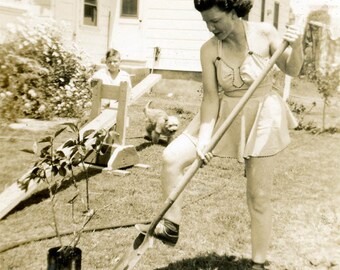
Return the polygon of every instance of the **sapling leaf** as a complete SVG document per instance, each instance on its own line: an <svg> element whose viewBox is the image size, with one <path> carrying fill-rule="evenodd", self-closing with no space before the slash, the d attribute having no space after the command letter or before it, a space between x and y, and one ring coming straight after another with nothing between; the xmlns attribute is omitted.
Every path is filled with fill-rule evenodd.
<svg viewBox="0 0 340 270"><path fill-rule="evenodd" d="M71 147L75 145L76 145L76 141L74 140L69 140L65 142L63 146L64 148L67 147Z"/></svg>
<svg viewBox="0 0 340 270"><path fill-rule="evenodd" d="M67 173L66 169L64 168L66 167L60 167L59 171L59 175L63 177L65 177Z"/></svg>
<svg viewBox="0 0 340 270"><path fill-rule="evenodd" d="M50 142L50 144L53 140L52 136L49 136L45 137L39 141L37 142L39 143L41 143Z"/></svg>
<svg viewBox="0 0 340 270"><path fill-rule="evenodd" d="M56 131L54 135L55 138L61 134L67 127L63 127L65 128L62 128Z"/></svg>
<svg viewBox="0 0 340 270"><path fill-rule="evenodd" d="M59 170L57 166L52 166L52 172L55 177L59 172Z"/></svg>
<svg viewBox="0 0 340 270"><path fill-rule="evenodd" d="M40 153L40 157L42 158L46 157L50 155L50 151L49 151L51 147L51 145L49 145L45 146L45 147L41 149Z"/></svg>
<svg viewBox="0 0 340 270"><path fill-rule="evenodd" d="M38 172L40 168L39 167L36 167L32 168L32 169L30 173L30 175L34 175L36 177L37 176L37 172Z"/></svg>
<svg viewBox="0 0 340 270"><path fill-rule="evenodd" d="M83 135L83 138L86 139L96 130L90 129L92 130L86 130Z"/></svg>
<svg viewBox="0 0 340 270"><path fill-rule="evenodd" d="M63 158L67 156L65 154L62 150L58 150L57 149L56 154L59 158Z"/></svg>
<svg viewBox="0 0 340 270"><path fill-rule="evenodd" d="M37 174L39 167L33 167L25 176L24 178L16 180L20 188L26 191L27 191L30 181L36 179L38 177Z"/></svg>
<svg viewBox="0 0 340 270"><path fill-rule="evenodd" d="M78 128L74 123L68 122L70 123L65 123L61 124L64 125L68 127L74 132L78 132L79 129Z"/></svg>
<svg viewBox="0 0 340 270"><path fill-rule="evenodd" d="M78 166L81 161L81 157L79 153L80 152L76 152L75 154L71 159L71 164L74 166Z"/></svg>
<svg viewBox="0 0 340 270"><path fill-rule="evenodd" d="M23 149L20 151L31 154L35 154L33 150L27 149Z"/></svg>

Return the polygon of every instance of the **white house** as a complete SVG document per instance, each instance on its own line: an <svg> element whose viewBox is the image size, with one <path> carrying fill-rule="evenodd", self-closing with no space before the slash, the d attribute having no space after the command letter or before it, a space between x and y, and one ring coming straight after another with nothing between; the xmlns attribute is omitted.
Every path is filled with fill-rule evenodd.
<svg viewBox="0 0 340 270"><path fill-rule="evenodd" d="M26 13L42 17L50 17L60 21L68 22L69 30L64 36L77 42L88 54L94 63L99 63L108 48L113 47L120 51L124 60L128 63L139 64L151 69L181 71L200 71L199 54L200 46L211 36L202 20L200 13L195 10L192 0L0 0L0 34L8 22L14 22L17 18ZM290 12L289 0L254 0L254 6L247 19L253 21L264 21L273 23L281 33L288 21Z"/></svg>

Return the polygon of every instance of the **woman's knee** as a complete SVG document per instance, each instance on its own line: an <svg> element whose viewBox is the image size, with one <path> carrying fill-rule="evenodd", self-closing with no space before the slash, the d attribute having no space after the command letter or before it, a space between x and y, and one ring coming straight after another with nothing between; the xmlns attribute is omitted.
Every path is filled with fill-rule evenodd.
<svg viewBox="0 0 340 270"><path fill-rule="evenodd" d="M166 147L163 151L162 156L163 164L166 165L171 165L175 164L182 165L186 165L194 160L195 156L195 147L191 142L187 142L185 137L181 137L176 139Z"/></svg>
<svg viewBox="0 0 340 270"><path fill-rule="evenodd" d="M164 149L162 155L162 160L164 164L172 164L174 163L176 159L177 153L172 150L168 147Z"/></svg>
<svg viewBox="0 0 340 270"><path fill-rule="evenodd" d="M272 208L271 203L271 195L268 193L262 190L257 190L256 192L252 192L248 191L247 193L247 197L248 205L251 211L256 211L254 212L262 213L266 212Z"/></svg>

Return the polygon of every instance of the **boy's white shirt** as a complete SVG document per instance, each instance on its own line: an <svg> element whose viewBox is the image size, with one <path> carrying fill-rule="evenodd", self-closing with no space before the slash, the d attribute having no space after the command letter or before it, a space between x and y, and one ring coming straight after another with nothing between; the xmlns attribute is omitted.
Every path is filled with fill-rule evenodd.
<svg viewBox="0 0 340 270"><path fill-rule="evenodd" d="M123 81L126 81L131 89L131 87L132 87L129 73L126 72L122 70L120 70L115 79L112 78L107 68L102 68L94 73L91 79L101 79L103 84L116 85L121 85L119 84Z"/></svg>
<svg viewBox="0 0 340 270"><path fill-rule="evenodd" d="M130 74L125 71L121 70L120 70L115 79L112 78L107 68L102 68L94 73L91 78L91 80L96 79L97 79L101 80L103 84L114 85L119 86L122 81L126 81L131 90L132 86L130 76ZM101 105L103 109L105 107L108 105L112 108L117 106L116 105L117 101L115 100L102 99Z"/></svg>

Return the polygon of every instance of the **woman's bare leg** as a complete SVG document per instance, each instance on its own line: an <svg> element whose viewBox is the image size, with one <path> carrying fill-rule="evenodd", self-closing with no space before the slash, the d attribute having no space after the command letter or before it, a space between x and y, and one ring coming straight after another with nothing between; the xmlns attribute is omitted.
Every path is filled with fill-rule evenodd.
<svg viewBox="0 0 340 270"><path fill-rule="evenodd" d="M252 259L254 262L261 263L265 262L271 239L272 223L272 209L271 200L273 180L275 160L275 157L264 157L262 158L251 158L246 161L247 191L247 201L251 219Z"/></svg>
<svg viewBox="0 0 340 270"><path fill-rule="evenodd" d="M183 134L179 136L167 146L163 152L163 160L161 176L162 181L163 199L166 200L171 192L177 185L183 176L184 174L185 168L189 166L194 160L196 156L196 147L192 141L185 135ZM181 194L164 216L167 219L177 224L180 224L181 218L181 212L183 197Z"/></svg>

